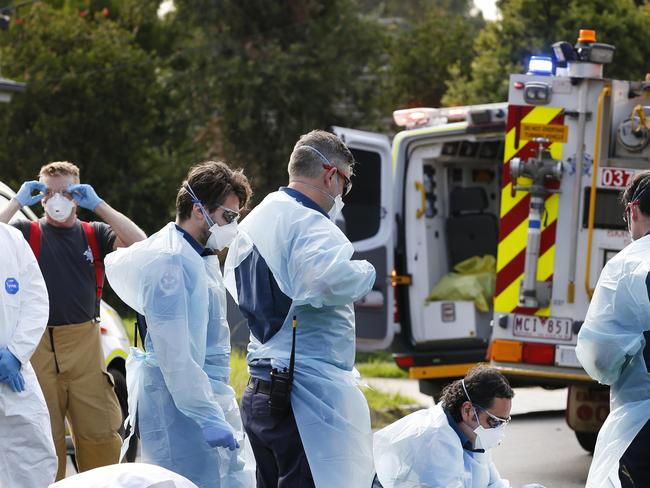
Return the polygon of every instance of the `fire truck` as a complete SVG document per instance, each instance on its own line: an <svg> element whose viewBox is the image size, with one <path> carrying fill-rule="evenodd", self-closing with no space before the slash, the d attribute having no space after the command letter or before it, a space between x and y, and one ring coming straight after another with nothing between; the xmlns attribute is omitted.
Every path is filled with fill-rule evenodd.
<svg viewBox="0 0 650 488"><path fill-rule="evenodd" d="M493 329L490 347L491 364L509 377L526 383L569 387L567 419L582 446L592 451L597 431L608 413L608 391L595 385L582 369L575 355L576 340L601 270L606 262L628 244L630 238L622 216L619 194L637 171L650 169L650 126L646 119L650 103L650 82L603 79L603 66L613 61L614 47L596 42L594 31L581 31L576 46L561 42L552 45L558 64L554 74L538 72L551 69L550 60L539 60L529 74L510 76L500 213L500 222Z"/></svg>
<svg viewBox="0 0 650 488"><path fill-rule="evenodd" d="M396 363L420 382L420 390L436 397L445 383L462 376L477 362L488 361L518 385L541 385L548 388L569 387L567 419L582 446L592 451L598 429L608 412L608 392L589 378L576 359L575 344L599 275L605 263L629 242L618 195L638 170L650 169L650 82L603 79L603 67L613 61L615 47L596 42L595 32L583 30L575 46L563 41L553 45L555 59L532 56L527 73L510 75L508 103L435 109L426 108L395 111L395 122L405 128L391 140L383 135L337 127L333 130L348 145L357 160L355 190L346 199L341 225L355 247L357 258L370 260L378 270L374 291L356 305L358 346L362 349L379 349L394 345ZM455 265L472 256L496 255L496 281L492 309L480 312L471 300L426 300L430 291Z"/></svg>

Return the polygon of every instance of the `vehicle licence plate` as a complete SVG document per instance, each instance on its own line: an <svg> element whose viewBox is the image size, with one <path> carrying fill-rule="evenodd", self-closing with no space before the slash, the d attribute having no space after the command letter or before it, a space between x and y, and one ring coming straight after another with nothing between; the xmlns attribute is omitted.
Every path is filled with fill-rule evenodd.
<svg viewBox="0 0 650 488"><path fill-rule="evenodd" d="M572 338L572 330L573 320L565 318L544 317L521 315L515 315L513 323L513 336L556 340L565 341L570 341Z"/></svg>

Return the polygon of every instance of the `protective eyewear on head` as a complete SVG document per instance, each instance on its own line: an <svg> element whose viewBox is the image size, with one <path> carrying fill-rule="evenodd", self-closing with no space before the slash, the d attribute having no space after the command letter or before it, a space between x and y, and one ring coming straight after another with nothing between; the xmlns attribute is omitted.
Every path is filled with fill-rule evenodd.
<svg viewBox="0 0 650 488"><path fill-rule="evenodd" d="M487 421L489 426L492 428L496 428L502 425L507 425L511 420L510 416L505 419L494 415L484 408L479 405L471 403L475 408L484 412L487 413L488 417Z"/></svg>
<svg viewBox="0 0 650 488"><path fill-rule="evenodd" d="M337 174L344 179L344 186L342 194L345 196L351 191L352 187L352 183L350 178L338 168L334 166L327 164L323 163L322 167L328 171L335 168Z"/></svg>

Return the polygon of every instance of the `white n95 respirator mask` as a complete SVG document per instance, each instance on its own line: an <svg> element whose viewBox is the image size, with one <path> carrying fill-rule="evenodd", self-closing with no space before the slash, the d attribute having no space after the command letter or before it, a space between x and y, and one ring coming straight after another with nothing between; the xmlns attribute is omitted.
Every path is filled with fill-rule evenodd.
<svg viewBox="0 0 650 488"><path fill-rule="evenodd" d="M230 246L237 235L238 231L237 220L221 226L215 222L209 229L210 235L206 243L206 247L219 251L221 251Z"/></svg>
<svg viewBox="0 0 650 488"><path fill-rule="evenodd" d="M475 444L475 449L480 449L489 450L501 444L505 436L505 429L506 425L505 423L497 427L487 429L481 425L476 409L474 409L476 418L479 425L474 431L477 437Z"/></svg>
<svg viewBox="0 0 650 488"><path fill-rule="evenodd" d="M45 212L55 221L62 222L66 221L70 216L74 207L73 201L66 198L60 193L56 193L44 203Z"/></svg>

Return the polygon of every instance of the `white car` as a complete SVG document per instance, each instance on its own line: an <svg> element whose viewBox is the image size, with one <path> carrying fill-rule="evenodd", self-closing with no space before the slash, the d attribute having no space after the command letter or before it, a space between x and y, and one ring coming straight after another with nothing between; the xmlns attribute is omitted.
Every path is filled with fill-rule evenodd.
<svg viewBox="0 0 650 488"><path fill-rule="evenodd" d="M122 411L123 419L127 417L128 410L126 376L125 362L128 355L129 341L120 315L102 299L100 306L100 321L101 341L106 367L113 377L115 384L115 389ZM8 186L0 181L0 209L16 194ZM37 215L28 207L23 207L11 220L37 220ZM130 448L127 454L127 461L134 461L137 449L137 442L132 439ZM75 463L73 445L69 435L66 440L69 454Z"/></svg>

